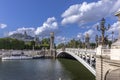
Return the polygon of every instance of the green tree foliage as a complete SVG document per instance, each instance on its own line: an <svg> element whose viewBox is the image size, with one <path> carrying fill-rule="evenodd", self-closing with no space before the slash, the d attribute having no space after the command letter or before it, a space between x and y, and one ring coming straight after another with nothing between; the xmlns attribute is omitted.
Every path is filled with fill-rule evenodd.
<svg viewBox="0 0 120 80"><path fill-rule="evenodd" d="M43 47L49 49L50 47L50 39L48 38L44 38L41 42L41 49Z"/></svg>
<svg viewBox="0 0 120 80"><path fill-rule="evenodd" d="M29 49L33 49L34 46L34 49L42 49L43 47L49 49L50 47L50 39L48 38L43 39L41 42L42 43L38 45L34 45L36 44L35 41L33 41L25 42L20 40L9 38L0 38L0 49L12 49L16 50Z"/></svg>
<svg viewBox="0 0 120 80"><path fill-rule="evenodd" d="M62 48L63 46L69 48L83 48L83 42L82 44L81 40L77 40L73 39L68 42L64 44L65 43L61 43L56 47L58 48Z"/></svg>
<svg viewBox="0 0 120 80"><path fill-rule="evenodd" d="M59 43L61 44L57 45L57 49L62 48L64 45L64 43Z"/></svg>
<svg viewBox="0 0 120 80"><path fill-rule="evenodd" d="M96 48L97 44L96 46L96 43L90 43L90 47L93 49Z"/></svg>
<svg viewBox="0 0 120 80"><path fill-rule="evenodd" d="M57 44L57 48L61 48L65 47L70 48L85 48L85 43L80 40L81 39L77 40L73 39L68 42L66 43L60 43L58 46ZM90 43L90 48L95 48L96 46L96 44L94 43Z"/></svg>
<svg viewBox="0 0 120 80"><path fill-rule="evenodd" d="M16 40L18 39L5 38L0 38L0 49L24 49L24 41Z"/></svg>

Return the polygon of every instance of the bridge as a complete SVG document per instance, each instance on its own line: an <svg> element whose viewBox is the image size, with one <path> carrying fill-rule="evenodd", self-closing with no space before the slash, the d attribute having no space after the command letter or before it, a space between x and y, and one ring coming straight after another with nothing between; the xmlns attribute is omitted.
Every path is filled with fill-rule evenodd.
<svg viewBox="0 0 120 80"><path fill-rule="evenodd" d="M81 63L94 75L96 75L95 66L95 61L96 63L95 58L96 50L84 49L80 49L70 48L66 48L64 52L62 49L57 50L57 57L68 57L68 55L69 55L77 60Z"/></svg>
<svg viewBox="0 0 120 80"><path fill-rule="evenodd" d="M116 42L112 44L111 49L109 49L103 44L101 45L100 43L98 46L95 50L85 49L79 49L67 48L64 50L61 49L57 50L57 57L62 57L66 58L66 57L70 58L71 57L77 60L87 68L92 74L96 76L96 80L120 80L120 31L119 33L119 37L117 41ZM118 16L118 20L120 23L120 11L119 11L114 15ZM103 25L102 28L104 27ZM103 42L104 44L104 41Z"/></svg>
<svg viewBox="0 0 120 80"><path fill-rule="evenodd" d="M117 50L119 53L120 51L119 49L113 49L115 48L109 49L102 46L97 47L99 48L93 49L82 49L68 48L64 49L66 50L59 49L58 48L56 57L67 58L73 58L80 62L83 65L95 76L96 76L96 80L120 80L120 56L117 52L116 54Z"/></svg>

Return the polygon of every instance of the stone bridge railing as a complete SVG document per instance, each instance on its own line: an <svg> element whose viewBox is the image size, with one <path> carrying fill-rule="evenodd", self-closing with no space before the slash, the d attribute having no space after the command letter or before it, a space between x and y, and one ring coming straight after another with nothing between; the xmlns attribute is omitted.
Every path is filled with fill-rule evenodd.
<svg viewBox="0 0 120 80"><path fill-rule="evenodd" d="M91 49L76 49L70 48L66 48L65 51L68 51L73 53L78 56L86 62L92 67L95 69L95 63L96 61L95 60L96 50L94 49L95 50Z"/></svg>

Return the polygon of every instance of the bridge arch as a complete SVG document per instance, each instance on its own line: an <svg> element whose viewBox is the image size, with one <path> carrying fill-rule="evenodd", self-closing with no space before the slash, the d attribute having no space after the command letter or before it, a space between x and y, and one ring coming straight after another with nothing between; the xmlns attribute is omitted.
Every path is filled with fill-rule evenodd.
<svg viewBox="0 0 120 80"><path fill-rule="evenodd" d="M106 75L105 80L119 80L120 78L120 67L119 69L111 70L112 71L108 70L108 74L107 72Z"/></svg>
<svg viewBox="0 0 120 80"><path fill-rule="evenodd" d="M78 61L82 64L95 76L96 76L96 72L95 69L90 66L90 65L77 55L75 55L75 53L67 51L59 51L58 53L57 51L57 56L55 57L61 57L59 56L64 57L66 57L67 54L69 57L70 58L76 59Z"/></svg>
<svg viewBox="0 0 120 80"><path fill-rule="evenodd" d="M58 55L57 56L58 58L62 58L75 59L76 60L73 56L65 52L62 52Z"/></svg>

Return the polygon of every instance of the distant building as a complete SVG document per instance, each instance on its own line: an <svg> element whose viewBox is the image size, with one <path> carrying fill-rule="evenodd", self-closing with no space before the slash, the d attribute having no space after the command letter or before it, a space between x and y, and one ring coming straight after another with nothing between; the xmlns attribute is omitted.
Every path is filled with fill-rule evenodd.
<svg viewBox="0 0 120 80"><path fill-rule="evenodd" d="M11 38L24 41L26 43L30 42L31 41L35 41L35 44L38 45L40 44L39 38L37 36L33 37L27 34L26 30L24 33L25 34L20 33L16 33L9 36Z"/></svg>
<svg viewBox="0 0 120 80"><path fill-rule="evenodd" d="M34 37L35 45L35 46L39 46L41 43L41 41L40 41L38 36L36 36Z"/></svg>

